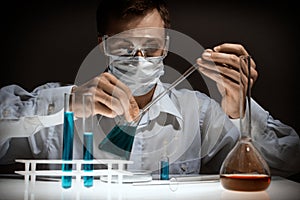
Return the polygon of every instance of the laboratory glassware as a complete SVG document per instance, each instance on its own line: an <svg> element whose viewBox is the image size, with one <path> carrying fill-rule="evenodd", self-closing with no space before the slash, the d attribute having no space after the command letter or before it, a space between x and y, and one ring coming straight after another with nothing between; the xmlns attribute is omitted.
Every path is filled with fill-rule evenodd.
<svg viewBox="0 0 300 200"><path fill-rule="evenodd" d="M94 106L93 95L90 93L85 93L82 98L83 104L83 116L82 120L83 124L83 159L86 161L93 160L93 124ZM89 187L93 186L93 176L84 176L83 179L84 185L85 187ZM89 172L93 171L93 164L83 164L83 170Z"/></svg>
<svg viewBox="0 0 300 200"><path fill-rule="evenodd" d="M137 121L135 124L133 123L122 125L117 124L108 134L102 141L99 145L98 148L101 150L103 150L119 156L128 160L130 157L130 155L134 139L134 135L135 135L138 123Z"/></svg>
<svg viewBox="0 0 300 200"><path fill-rule="evenodd" d="M73 93L65 93L64 96L64 112L63 133L63 144L62 159L66 161L72 160L73 158L73 149L74 129L74 113L72 109L71 105L75 98L75 94ZM72 184L72 176L62 176L62 187L65 188L70 188ZM72 164L64 164L66 163L62 164L62 169L64 172L68 172L72 171Z"/></svg>
<svg viewBox="0 0 300 200"><path fill-rule="evenodd" d="M149 110L151 106L158 102L162 97L163 97L184 80L196 70L200 69L198 64L196 64L190 67L180 76L167 88L151 101L143 108L141 110L138 116L134 118L133 123L135 123L135 121L143 116L143 114Z"/></svg>
<svg viewBox="0 0 300 200"><path fill-rule="evenodd" d="M167 149L167 141L164 141L163 154L160 160L160 167L159 165L160 173L160 180L169 180L169 159Z"/></svg>
<svg viewBox="0 0 300 200"><path fill-rule="evenodd" d="M124 158L129 159L137 127L142 117L150 108L153 105L161 99L165 95L174 88L196 70L199 69L199 65L195 64L189 68L166 89L148 103L145 107L141 109L138 115L130 122L125 121L124 119L119 121L115 127L111 130L98 146L99 149L109 152Z"/></svg>
<svg viewBox="0 0 300 200"><path fill-rule="evenodd" d="M229 153L223 162L220 171L220 181L222 185L225 189L239 191L262 191L267 189L271 181L271 177L270 170L266 162L258 150L253 144L251 136L251 88L250 84L251 72L251 56L240 56L240 109L240 129L241 135L237 143L234 147ZM246 99L242 98L246 95L242 95L244 92L243 87L247 87L246 96ZM249 72L246 78L243 72Z"/></svg>

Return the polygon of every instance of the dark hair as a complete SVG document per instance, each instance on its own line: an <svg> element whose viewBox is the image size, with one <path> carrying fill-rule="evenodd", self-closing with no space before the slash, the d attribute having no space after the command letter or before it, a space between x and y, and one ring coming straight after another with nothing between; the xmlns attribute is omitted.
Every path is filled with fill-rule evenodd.
<svg viewBox="0 0 300 200"><path fill-rule="evenodd" d="M125 19L128 15L141 16L147 14L147 12L152 10L157 9L160 15L164 22L165 28L169 28L170 24L169 13L165 0L102 0L99 4L97 11L96 19L97 25L98 36L101 36L105 35L109 24L110 20L115 19Z"/></svg>

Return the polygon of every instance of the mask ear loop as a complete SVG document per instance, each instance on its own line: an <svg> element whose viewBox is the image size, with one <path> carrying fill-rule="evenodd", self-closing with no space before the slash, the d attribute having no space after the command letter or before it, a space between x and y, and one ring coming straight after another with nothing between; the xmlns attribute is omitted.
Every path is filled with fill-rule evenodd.
<svg viewBox="0 0 300 200"><path fill-rule="evenodd" d="M102 38L102 45L103 43L102 47L103 45L104 54L108 56L109 56L109 55L107 51L107 43L108 35L104 35Z"/></svg>
<svg viewBox="0 0 300 200"><path fill-rule="evenodd" d="M170 38L168 34L165 38L165 46L163 50L163 54L162 57L166 57L168 53L169 46L169 42Z"/></svg>

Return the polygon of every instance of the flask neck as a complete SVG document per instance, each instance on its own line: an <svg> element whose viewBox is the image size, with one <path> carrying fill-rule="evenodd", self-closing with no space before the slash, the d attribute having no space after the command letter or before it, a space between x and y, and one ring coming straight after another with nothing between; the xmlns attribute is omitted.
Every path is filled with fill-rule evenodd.
<svg viewBox="0 0 300 200"><path fill-rule="evenodd" d="M240 119L240 127L241 137L244 138L251 138L251 114L249 113L247 113L244 117Z"/></svg>
<svg viewBox="0 0 300 200"><path fill-rule="evenodd" d="M251 142L252 142L252 138L248 136L244 135L242 135L240 140L243 142L248 142L246 143Z"/></svg>
<svg viewBox="0 0 300 200"><path fill-rule="evenodd" d="M243 137L247 137L251 138L251 87L251 57L249 56L241 56L240 59L240 108L239 106L240 112L240 126L241 136ZM246 82L244 78L246 74L247 81Z"/></svg>

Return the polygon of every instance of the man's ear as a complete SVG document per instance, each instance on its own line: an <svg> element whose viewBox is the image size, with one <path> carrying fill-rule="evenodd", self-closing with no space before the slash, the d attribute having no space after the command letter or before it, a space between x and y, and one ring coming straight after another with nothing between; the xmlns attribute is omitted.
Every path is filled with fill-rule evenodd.
<svg viewBox="0 0 300 200"><path fill-rule="evenodd" d="M102 37L100 36L97 37L98 41L98 43L99 45L102 41Z"/></svg>

